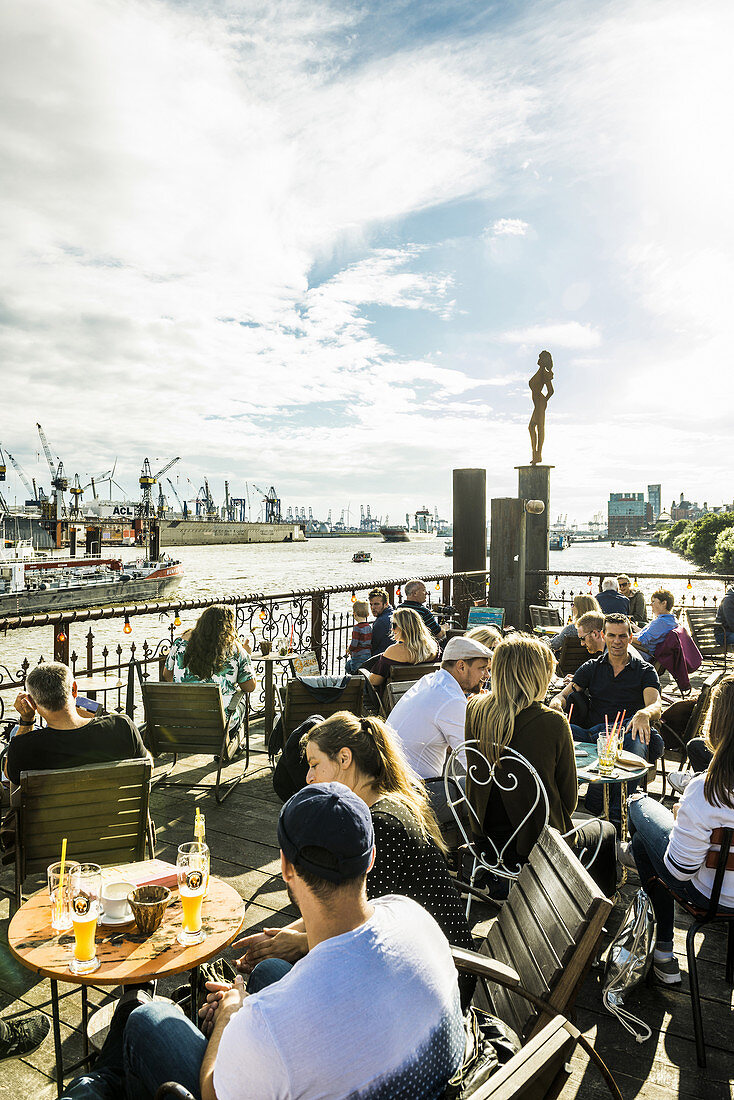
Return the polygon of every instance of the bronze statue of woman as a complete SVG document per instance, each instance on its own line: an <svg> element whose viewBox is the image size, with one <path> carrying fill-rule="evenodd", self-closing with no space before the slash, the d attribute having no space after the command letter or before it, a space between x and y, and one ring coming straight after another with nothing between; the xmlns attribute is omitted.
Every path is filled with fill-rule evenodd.
<svg viewBox="0 0 734 1100"><path fill-rule="evenodd" d="M548 401L555 391L552 383L553 375L553 363L550 353L544 350L539 355L538 364L539 368L529 381L529 386L533 397L534 409L528 426L531 440L532 454L532 465L540 464L542 460L542 450L545 432L545 414Z"/></svg>

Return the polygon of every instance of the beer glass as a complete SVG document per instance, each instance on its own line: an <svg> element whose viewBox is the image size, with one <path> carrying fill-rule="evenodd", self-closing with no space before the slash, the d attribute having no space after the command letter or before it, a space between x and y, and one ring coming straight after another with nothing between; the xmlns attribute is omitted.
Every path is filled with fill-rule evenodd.
<svg viewBox="0 0 734 1100"><path fill-rule="evenodd" d="M72 896L71 887L71 874L80 867L78 862L67 860L64 865L63 878L63 884L61 877L62 862L52 863L47 869L48 886L51 908L51 927L56 932L68 931L72 928L71 907Z"/></svg>
<svg viewBox="0 0 734 1100"><path fill-rule="evenodd" d="M177 938L178 942L184 946L189 946L202 942L205 937L202 927L202 904L208 881L210 859L208 845L197 841L185 843L179 846L177 858L177 871L179 894L181 899L183 912L182 929Z"/></svg>
<svg viewBox="0 0 734 1100"><path fill-rule="evenodd" d="M87 974L96 970L100 964L96 954L95 934L100 908L100 897L102 882L101 869L99 865L89 863L80 865L71 874L71 916L74 933L74 947L69 969L75 974Z"/></svg>

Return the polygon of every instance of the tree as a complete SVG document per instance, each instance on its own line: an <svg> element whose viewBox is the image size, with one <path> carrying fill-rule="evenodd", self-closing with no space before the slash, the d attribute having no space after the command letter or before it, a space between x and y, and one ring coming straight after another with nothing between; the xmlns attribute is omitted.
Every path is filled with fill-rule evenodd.
<svg viewBox="0 0 734 1100"><path fill-rule="evenodd" d="M721 572L730 574L734 572L734 526L726 528L719 533L716 539L713 563L716 570Z"/></svg>
<svg viewBox="0 0 734 1100"><path fill-rule="evenodd" d="M711 565L716 549L717 538L720 533L730 527L734 526L734 512L721 513L705 515L694 524L687 541L687 552L698 565Z"/></svg>

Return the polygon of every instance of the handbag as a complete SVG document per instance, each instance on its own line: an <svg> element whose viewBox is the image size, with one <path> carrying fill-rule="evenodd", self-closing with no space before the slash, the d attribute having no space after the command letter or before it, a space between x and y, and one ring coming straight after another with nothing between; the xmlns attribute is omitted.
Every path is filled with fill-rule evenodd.
<svg viewBox="0 0 734 1100"><path fill-rule="evenodd" d="M445 1094L446 1100L463 1100L471 1095L502 1065L508 1062L521 1048L520 1038L513 1030L498 1018L472 1005L464 1017L465 1041L465 1051L462 1064L448 1083Z"/></svg>
<svg viewBox="0 0 734 1100"><path fill-rule="evenodd" d="M603 985L603 1004L635 1038L638 1043L645 1042L652 1034L650 1027L623 1007L623 998L645 978L652 963L655 939L656 923L653 908L647 893L641 887L634 896L617 933L609 948L605 966Z"/></svg>

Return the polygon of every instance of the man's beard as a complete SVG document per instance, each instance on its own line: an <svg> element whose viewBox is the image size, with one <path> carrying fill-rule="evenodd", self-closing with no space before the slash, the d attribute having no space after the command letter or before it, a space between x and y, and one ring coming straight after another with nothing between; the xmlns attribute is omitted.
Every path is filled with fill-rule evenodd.
<svg viewBox="0 0 734 1100"><path fill-rule="evenodd" d="M290 901L300 915L301 915L301 911L293 891L289 883L285 883L287 893Z"/></svg>

